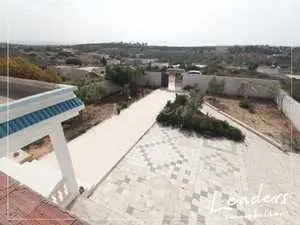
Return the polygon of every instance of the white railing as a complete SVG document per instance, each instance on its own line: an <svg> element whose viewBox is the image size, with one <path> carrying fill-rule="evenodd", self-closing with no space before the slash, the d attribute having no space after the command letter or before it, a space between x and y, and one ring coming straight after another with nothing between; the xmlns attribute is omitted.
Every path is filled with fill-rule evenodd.
<svg viewBox="0 0 300 225"><path fill-rule="evenodd" d="M49 196L48 199L54 203L64 208L68 206L76 197L77 196L69 192L65 180L66 182L65 178L62 178L55 186Z"/></svg>

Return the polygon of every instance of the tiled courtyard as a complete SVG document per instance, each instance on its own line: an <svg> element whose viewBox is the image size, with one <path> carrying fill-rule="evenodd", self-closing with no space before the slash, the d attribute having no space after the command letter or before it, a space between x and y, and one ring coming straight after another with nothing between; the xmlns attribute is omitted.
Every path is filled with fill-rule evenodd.
<svg viewBox="0 0 300 225"><path fill-rule="evenodd" d="M227 140L220 140L206 139L192 135L185 134L175 129L161 127L154 125L151 129L116 167L97 189L90 199L74 205L72 211L80 215L93 224L178 224L206 224L210 225L243 224L249 225L254 224L298 224L299 220L298 212L300 208L299 196L294 193L292 188L286 181L289 177L282 178L283 184L279 184L272 180L272 173L265 171L256 171L255 167L257 155L252 158L249 154L253 147L253 151L277 151L269 157L282 157L280 163L289 163L289 157L265 142L260 143L261 149L256 148L258 137L250 132L245 144L237 144ZM291 193L286 205L276 204L234 204L233 199L238 199L255 196L259 192L260 184L262 184L262 196L269 194L273 196L285 191ZM289 171L285 165L278 165L285 169L278 171L277 165L268 169L275 170L279 178ZM265 165L256 167L261 170L265 167L272 166L267 158L260 158L260 163ZM250 174L255 174L263 173L268 179L260 176L254 177ZM89 209L91 202L98 206L93 210ZM283 213L277 217L274 213ZM258 218L252 218L256 213ZM219 211L221 207L228 207ZM275 159L274 164L279 162ZM266 215L261 217L261 213Z"/></svg>

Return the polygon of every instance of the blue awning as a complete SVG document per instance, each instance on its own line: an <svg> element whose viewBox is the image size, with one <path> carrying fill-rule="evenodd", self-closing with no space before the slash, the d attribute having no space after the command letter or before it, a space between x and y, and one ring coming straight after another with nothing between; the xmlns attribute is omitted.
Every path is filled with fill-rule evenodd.
<svg viewBox="0 0 300 225"><path fill-rule="evenodd" d="M60 114L83 105L83 103L78 97L71 99L57 104L25 115L0 124L0 139L33 125Z"/></svg>

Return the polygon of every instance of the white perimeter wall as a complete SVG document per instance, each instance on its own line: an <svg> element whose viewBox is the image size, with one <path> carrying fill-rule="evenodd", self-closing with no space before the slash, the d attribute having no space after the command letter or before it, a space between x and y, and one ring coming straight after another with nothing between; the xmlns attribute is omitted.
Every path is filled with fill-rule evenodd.
<svg viewBox="0 0 300 225"><path fill-rule="evenodd" d="M300 103L299 103L287 94L286 92L282 91L281 91L277 97L277 103L278 109L282 111L290 120L299 131L300 131Z"/></svg>
<svg viewBox="0 0 300 225"><path fill-rule="evenodd" d="M209 82L214 78L212 77L216 77L217 81L219 82L223 80L223 78L225 82L224 93L230 95L240 95L240 91L239 91L242 84L243 83L247 83L252 82L254 85L256 90L250 90L248 94L248 96L257 97L269 98L273 98L274 93L273 95L272 86L280 84L275 80L261 79L247 78L233 77L219 76L205 75L185 74L183 77L183 88L189 86L194 87L202 91L206 92L209 86Z"/></svg>
<svg viewBox="0 0 300 225"><path fill-rule="evenodd" d="M155 72L145 71L145 75L144 77L134 78L136 83L140 85L144 84L156 87L160 87L161 85L161 72Z"/></svg>
<svg viewBox="0 0 300 225"><path fill-rule="evenodd" d="M161 85L161 72L154 72L146 71L145 74L145 84L147 84L153 86L160 87Z"/></svg>

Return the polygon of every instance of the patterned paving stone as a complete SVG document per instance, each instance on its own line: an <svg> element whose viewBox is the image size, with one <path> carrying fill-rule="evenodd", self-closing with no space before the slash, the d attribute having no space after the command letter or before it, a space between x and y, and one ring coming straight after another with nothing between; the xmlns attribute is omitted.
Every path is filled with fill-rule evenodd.
<svg viewBox="0 0 300 225"><path fill-rule="evenodd" d="M111 212L116 221L121 221L129 216L132 221L137 221L141 224L150 225L154 224L177 225L181 224L234 225L251 225L255 224L259 225L266 224L261 221L257 222L249 219L229 220L221 213L210 213L211 208L214 200L215 207L225 207L232 196L238 196L241 188L247 186L244 171L243 161L237 147L234 152L229 141L205 141L201 138L184 135L175 129L163 128L155 125L146 136L141 139L138 144L112 172L99 187L91 197L94 202L105 205ZM254 209L239 205L235 205L230 212L234 215L245 217ZM272 220L271 224L282 225L278 221ZM111 221L106 224L116 225L117 223ZM296 209L294 215L299 215ZM126 220L125 224L131 224Z"/></svg>

